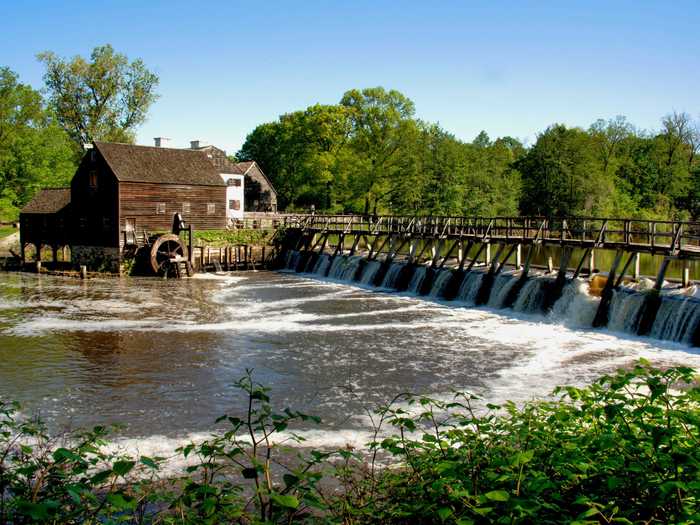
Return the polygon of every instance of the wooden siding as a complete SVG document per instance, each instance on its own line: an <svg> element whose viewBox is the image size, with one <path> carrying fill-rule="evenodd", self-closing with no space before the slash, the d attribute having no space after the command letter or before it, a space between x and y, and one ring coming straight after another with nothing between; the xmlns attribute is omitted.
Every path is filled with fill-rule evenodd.
<svg viewBox="0 0 700 525"><path fill-rule="evenodd" d="M67 208L56 213L46 214L20 213L20 235L22 244L34 244L54 246L62 246L70 244L70 216Z"/></svg>
<svg viewBox="0 0 700 525"><path fill-rule="evenodd" d="M74 245L115 247L119 245L118 211L118 181L98 151L92 149L85 154L77 171L71 182L72 231L71 236ZM91 185L90 175L93 171L97 176L96 186Z"/></svg>
<svg viewBox="0 0 700 525"><path fill-rule="evenodd" d="M150 232L171 230L174 213L182 213L185 222L196 230L221 229L226 228L226 186L195 186L168 184L142 183L122 182L119 186L120 218L120 232L124 231L126 224L126 219L135 219L135 228L138 233L144 230ZM165 203L165 213L156 213L157 203ZM215 204L215 214L209 214L207 210L208 204ZM183 203L190 203L190 213L183 213Z"/></svg>

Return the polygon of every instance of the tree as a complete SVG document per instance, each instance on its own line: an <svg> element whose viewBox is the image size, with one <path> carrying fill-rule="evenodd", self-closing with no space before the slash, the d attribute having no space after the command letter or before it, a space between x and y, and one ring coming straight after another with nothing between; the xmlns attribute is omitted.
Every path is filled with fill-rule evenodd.
<svg viewBox="0 0 700 525"><path fill-rule="evenodd" d="M15 220L21 207L29 201L36 191L42 187L61 186L67 184L75 168L69 139L65 133L55 122L50 113L46 111L40 94L30 87L19 82L17 75L7 68L0 66L0 220L5 221Z"/></svg>
<svg viewBox="0 0 700 525"><path fill-rule="evenodd" d="M159 80L155 74L148 70L140 59L129 62L125 55L118 53L109 45L95 47L88 61L78 55L70 60L63 59L48 51L38 55L38 59L46 65L44 77L50 107L54 111L59 123L75 143L77 153L81 150L83 144L98 140L133 143L135 129L146 120L147 112L157 97L156 90Z"/></svg>
<svg viewBox="0 0 700 525"><path fill-rule="evenodd" d="M537 142L515 166L522 175L523 189L520 205L522 213L531 215L560 216L580 214L598 214L608 206L612 187L610 179L603 176L602 164L599 159L594 146L594 142L590 134L578 128L569 128L557 123L538 136Z"/></svg>
<svg viewBox="0 0 700 525"><path fill-rule="evenodd" d="M352 126L350 137L350 146L361 160L356 166L357 172L354 177L355 189L364 199L364 213L369 214L373 199L373 209L375 213L380 200L384 197L387 190L387 183L396 167L396 162L405 138L416 131L416 123L412 118L415 110L413 102L396 90L387 91L383 87L350 90L343 95L340 104L349 109L349 115Z"/></svg>

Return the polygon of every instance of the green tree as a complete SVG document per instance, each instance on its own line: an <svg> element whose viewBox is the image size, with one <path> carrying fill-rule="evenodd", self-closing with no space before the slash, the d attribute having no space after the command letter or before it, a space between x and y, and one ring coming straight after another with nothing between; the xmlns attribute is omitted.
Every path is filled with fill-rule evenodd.
<svg viewBox="0 0 700 525"><path fill-rule="evenodd" d="M74 141L76 152L80 151L83 144L96 140L115 141L133 143L135 129L146 120L147 112L157 97L156 90L159 80L155 74L147 69L142 60L138 59L130 62L125 55L118 53L109 45L97 46L92 52L89 61L79 56L66 60L49 51L39 54L38 58L46 67L44 78L50 107L55 113L60 124Z"/></svg>
<svg viewBox="0 0 700 525"><path fill-rule="evenodd" d="M350 137L350 148L355 151L358 161L353 179L355 193L364 200L363 208L364 214L377 211L379 203L388 191L387 183L397 168L401 149L407 137L415 133L417 124L413 119L415 109L412 101L396 90L387 91L382 87L350 90L343 95L340 104L348 109L352 126Z"/></svg>
<svg viewBox="0 0 700 525"><path fill-rule="evenodd" d="M523 190L520 205L523 214L551 216L580 215L599 214L608 207L612 186L610 179L603 176L603 167L596 150L594 141L590 134L578 128L569 128L557 123L538 136L536 144L515 164L522 176Z"/></svg>
<svg viewBox="0 0 700 525"><path fill-rule="evenodd" d="M65 133L55 122L50 113L46 111L40 94L29 86L19 82L16 74L3 66L0 70L0 220L5 221L15 220L21 207L28 202L37 190L43 187L62 186L67 184L75 168L69 139Z"/></svg>

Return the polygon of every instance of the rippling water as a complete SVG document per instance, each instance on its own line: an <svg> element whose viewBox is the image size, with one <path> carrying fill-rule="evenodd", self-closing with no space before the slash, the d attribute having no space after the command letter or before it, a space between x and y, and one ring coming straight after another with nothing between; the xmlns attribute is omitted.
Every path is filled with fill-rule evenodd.
<svg viewBox="0 0 700 525"><path fill-rule="evenodd" d="M700 368L698 350L679 344L559 324L548 318L509 311L464 307L290 274L261 272L178 281L150 279L76 280L25 274L0 274L0 396L20 400L30 410L46 417L54 430L110 422L124 422L123 436L146 442L150 439L180 439L210 430L215 416L243 412L242 399L231 383L252 367L256 379L272 387L275 402L324 416L324 430L314 436L321 442L340 442L364 439L367 424L366 411L404 391L446 396L454 388L481 392L489 401L522 400L547 394L556 384L581 384L644 356L657 365L686 364Z"/></svg>

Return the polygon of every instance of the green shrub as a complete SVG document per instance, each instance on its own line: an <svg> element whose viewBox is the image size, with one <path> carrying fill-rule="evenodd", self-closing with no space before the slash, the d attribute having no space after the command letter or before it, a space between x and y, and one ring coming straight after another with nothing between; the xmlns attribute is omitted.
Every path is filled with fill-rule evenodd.
<svg viewBox="0 0 700 525"><path fill-rule="evenodd" d="M242 244L257 245L266 244L273 236L275 230L265 229L241 229L239 230L208 230L194 231L193 236L196 245L203 245L218 246Z"/></svg>
<svg viewBox="0 0 700 525"><path fill-rule="evenodd" d="M126 523L207 524L338 523L349 524L592 523L697 523L700 488L700 408L693 370L681 367L658 371L643 361L632 369L605 376L586 388L564 387L556 389L552 400L475 409L476 397L460 392L450 402L403 394L378 411L375 436L384 435L388 424L392 430L387 437L370 443L369 456L347 450L286 453L282 462L277 436L282 433L298 445L304 440L290 429L297 423L319 420L289 409L276 414L271 408L268 389L253 382L250 372L235 385L246 395L248 409L244 415L218 418L227 427L202 443L186 445L177 451L192 463L181 476L159 480L162 458L127 457L105 452L107 429L100 427L58 441L50 438L42 422L20 418L16 404L0 403L0 523ZM377 461L391 465L380 469Z"/></svg>

